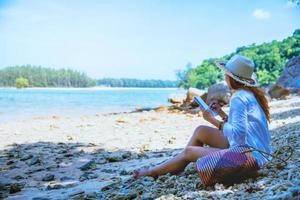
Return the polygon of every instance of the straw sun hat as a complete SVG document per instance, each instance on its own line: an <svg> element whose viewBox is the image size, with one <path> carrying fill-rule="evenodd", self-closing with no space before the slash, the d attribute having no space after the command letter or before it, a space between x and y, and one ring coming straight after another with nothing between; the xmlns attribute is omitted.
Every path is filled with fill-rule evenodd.
<svg viewBox="0 0 300 200"><path fill-rule="evenodd" d="M219 68L223 70L225 74L229 75L231 77L235 80L247 86L253 87L257 87L259 86L256 80L256 76L254 72L255 65L253 61L251 59L241 55L235 55L229 59L227 62L216 62L216 64Z"/></svg>

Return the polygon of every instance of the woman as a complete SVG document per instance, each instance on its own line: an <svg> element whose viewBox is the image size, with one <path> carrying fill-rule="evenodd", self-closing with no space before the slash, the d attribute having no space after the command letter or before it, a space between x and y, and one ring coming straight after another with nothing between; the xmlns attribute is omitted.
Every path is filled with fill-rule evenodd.
<svg viewBox="0 0 300 200"><path fill-rule="evenodd" d="M217 101L213 101L209 106L220 115L223 121L218 120L208 111L203 111L203 118L218 128L215 128L202 125L196 128L186 147L181 153L161 164L149 169L141 169L134 171L134 177L139 178L145 176L149 176L156 177L168 173L176 174L182 172L190 162L194 162L199 158L219 150L240 145L248 145L252 147L266 152L270 152L270 136L268 126L268 122L270 122L270 116L268 102L263 90L258 87L253 77L254 65L253 61L246 57L239 55L235 55L226 63L217 63L217 66L223 70L225 74L225 80L228 86L233 92L230 102L230 107L229 116L223 111ZM267 158L256 152L252 153L259 167L267 162ZM211 146L209 147L203 147L204 144Z"/></svg>

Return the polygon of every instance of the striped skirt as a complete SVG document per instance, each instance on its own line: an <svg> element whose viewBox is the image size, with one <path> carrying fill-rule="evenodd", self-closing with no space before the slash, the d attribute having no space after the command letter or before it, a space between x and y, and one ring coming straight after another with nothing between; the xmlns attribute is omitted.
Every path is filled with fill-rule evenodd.
<svg viewBox="0 0 300 200"><path fill-rule="evenodd" d="M244 146L239 146L214 152L206 156L199 158L196 162L196 168L201 180L204 185L212 185L216 183L233 184L241 181L258 171L259 167L255 159L252 154L250 146L242 145Z"/></svg>

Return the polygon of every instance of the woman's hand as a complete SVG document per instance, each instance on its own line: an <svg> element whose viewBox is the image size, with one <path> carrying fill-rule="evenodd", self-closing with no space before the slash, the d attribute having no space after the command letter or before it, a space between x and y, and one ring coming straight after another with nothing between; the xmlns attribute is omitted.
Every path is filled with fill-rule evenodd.
<svg viewBox="0 0 300 200"><path fill-rule="evenodd" d="M203 112L202 110L202 115L204 119L217 127L219 127L220 122L216 119L210 111L206 110L204 110Z"/></svg>
<svg viewBox="0 0 300 200"><path fill-rule="evenodd" d="M214 117L211 112L207 111L209 110L204 110L203 112L202 110L202 115L205 120L211 123L212 123L215 118Z"/></svg>
<svg viewBox="0 0 300 200"><path fill-rule="evenodd" d="M214 112L220 113L222 109L221 110L221 106L220 103L216 100L212 100L209 106L211 110L212 109Z"/></svg>
<svg viewBox="0 0 300 200"><path fill-rule="evenodd" d="M223 111L221 106L219 102L217 101L219 100L212 100L209 106L211 110L212 110L220 115L223 119L227 117L227 114Z"/></svg>

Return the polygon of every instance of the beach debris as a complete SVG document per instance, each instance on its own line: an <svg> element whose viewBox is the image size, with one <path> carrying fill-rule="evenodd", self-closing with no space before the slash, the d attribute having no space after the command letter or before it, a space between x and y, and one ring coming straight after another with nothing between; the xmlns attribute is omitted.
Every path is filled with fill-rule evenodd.
<svg viewBox="0 0 300 200"><path fill-rule="evenodd" d="M150 118L141 118L140 117L139 122L142 123L149 121L160 121L160 119L158 118L152 117Z"/></svg>
<svg viewBox="0 0 300 200"><path fill-rule="evenodd" d="M59 126L58 126L54 124L50 124L50 129L59 129Z"/></svg>
<svg viewBox="0 0 300 200"><path fill-rule="evenodd" d="M128 122L123 119L117 119L116 122L119 123L126 123Z"/></svg>
<svg viewBox="0 0 300 200"><path fill-rule="evenodd" d="M174 142L175 140L176 142L176 137L172 136L167 142L169 143L167 144L173 144Z"/></svg>
<svg viewBox="0 0 300 200"><path fill-rule="evenodd" d="M140 149L140 152L146 152L150 150L150 145L148 144L144 144L140 147L139 151Z"/></svg>
<svg viewBox="0 0 300 200"><path fill-rule="evenodd" d="M160 106L153 109L155 110L153 111L160 112L166 111L170 108L167 106Z"/></svg>
<svg viewBox="0 0 300 200"><path fill-rule="evenodd" d="M205 91L195 88L189 88L187 92L186 101L188 102L192 102L195 96L200 96L205 95Z"/></svg>
<svg viewBox="0 0 300 200"><path fill-rule="evenodd" d="M222 82L217 83L210 86L208 89L207 97L206 102L208 104L213 100L217 100L221 103L225 104L225 105L229 103L231 95L231 91L227 85L226 82L222 81Z"/></svg>
<svg viewBox="0 0 300 200"><path fill-rule="evenodd" d="M271 98L280 99L286 99L287 96L290 95L290 91L282 86L283 85L275 84L273 85L271 85L267 91Z"/></svg>
<svg viewBox="0 0 300 200"><path fill-rule="evenodd" d="M60 117L56 115L54 115L53 114L52 119L58 120Z"/></svg>
<svg viewBox="0 0 300 200"><path fill-rule="evenodd" d="M70 141L74 139L73 138L71 135L67 135L67 139Z"/></svg>
<svg viewBox="0 0 300 200"><path fill-rule="evenodd" d="M168 103L169 102L173 104L180 104L184 102L185 98L172 97L168 99Z"/></svg>

